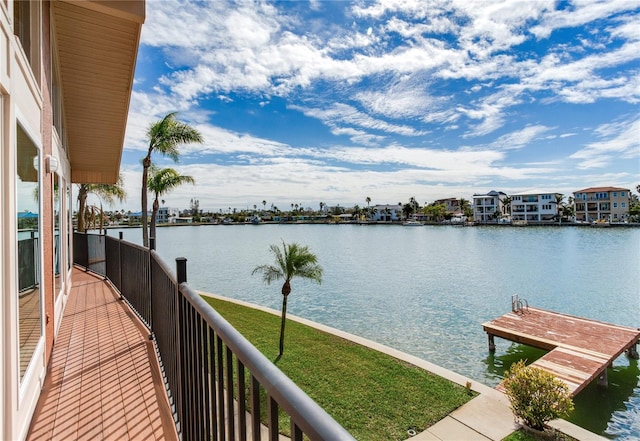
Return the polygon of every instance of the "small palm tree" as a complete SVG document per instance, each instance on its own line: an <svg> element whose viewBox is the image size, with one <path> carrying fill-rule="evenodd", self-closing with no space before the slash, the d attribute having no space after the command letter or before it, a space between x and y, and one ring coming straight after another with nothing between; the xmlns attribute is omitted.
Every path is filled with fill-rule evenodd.
<svg viewBox="0 0 640 441"><path fill-rule="evenodd" d="M286 244L283 240L283 245L282 250L278 245L272 244L269 249L275 258L275 265L262 265L255 267L251 274L261 273L264 281L267 285L276 280L284 280L281 292L283 297L280 334L279 347L279 354L276 360L280 359L283 353L284 347L284 337L286 318L287 300L291 290L290 282L295 277L299 277L309 279L321 284L323 269L317 263L317 257L311 252L307 246L302 246L297 243Z"/></svg>
<svg viewBox="0 0 640 441"><path fill-rule="evenodd" d="M500 201L503 205L502 210L503 210L503 214L508 215L512 214L511 213L511 208L512 198L508 196L504 197L506 198L500 199Z"/></svg>
<svg viewBox="0 0 640 441"><path fill-rule="evenodd" d="M185 123L176 120L176 111L168 114L162 119L151 125L148 129L146 134L149 141L149 145L147 155L142 159L143 167L141 200L142 210L143 244L147 248L149 244L148 238L149 236L147 215L148 209L147 190L149 169L151 165L151 156L153 152L158 152L169 157L177 163L179 156L178 146L182 144L202 143L203 139L201 133Z"/></svg>
<svg viewBox="0 0 640 441"><path fill-rule="evenodd" d="M93 194L105 202L110 205L117 199L120 203L126 199L126 194L121 176L119 176L115 184L79 184L78 191L78 198L77 232L85 232L87 218L92 216L88 211L88 208L86 204L87 198L89 194Z"/></svg>
<svg viewBox="0 0 640 441"><path fill-rule="evenodd" d="M556 214L558 218L558 222L560 223L562 222L562 218L563 212L564 207L562 202L564 198L564 195L560 194L556 194L554 203L556 204Z"/></svg>
<svg viewBox="0 0 640 441"><path fill-rule="evenodd" d="M188 183L194 184L195 180L191 176L185 175L181 175L175 170L171 168L158 168L152 165L150 168L150 175L148 181L148 189L154 193L154 201L152 206L152 210L150 230L150 237L156 237L156 218L159 208L159 197L166 194L170 191L181 185Z"/></svg>

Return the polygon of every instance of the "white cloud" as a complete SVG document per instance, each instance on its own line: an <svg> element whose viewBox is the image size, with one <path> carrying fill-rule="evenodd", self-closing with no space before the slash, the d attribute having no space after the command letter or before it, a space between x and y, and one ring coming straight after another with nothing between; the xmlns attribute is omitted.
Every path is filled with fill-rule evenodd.
<svg viewBox="0 0 640 441"><path fill-rule="evenodd" d="M427 132L418 131L407 125L401 125L389 123L380 119L374 118L365 113L360 111L352 106L345 104L336 103L329 108L324 109L312 108L306 108L298 106L290 106L291 109L299 110L307 116L319 119L324 123L333 129L342 129L350 126L354 126L363 129L375 130L390 133L406 136L421 136Z"/></svg>
<svg viewBox="0 0 640 441"><path fill-rule="evenodd" d="M570 159L579 160L578 168L582 169L601 168L605 167L612 163L616 158L631 159L635 160L637 167L640 157L640 118L632 121L626 121L601 126L596 131L601 138L605 138L603 141L590 143L570 156ZM640 167L637 168L638 173L640 173Z"/></svg>
<svg viewBox="0 0 640 441"><path fill-rule="evenodd" d="M500 137L495 141L491 143L491 147L500 150L513 150L525 147L549 131L551 128L541 125L535 125L531 126L528 126L521 130L504 135Z"/></svg>
<svg viewBox="0 0 640 441"><path fill-rule="evenodd" d="M549 8L542 18L541 24L532 27L531 30L538 38L548 38L554 30L569 27L575 27L593 22L600 19L622 12L636 9L638 6L636 2L627 0L609 0L605 1L593 0L582 0L568 4L566 8L562 9Z"/></svg>

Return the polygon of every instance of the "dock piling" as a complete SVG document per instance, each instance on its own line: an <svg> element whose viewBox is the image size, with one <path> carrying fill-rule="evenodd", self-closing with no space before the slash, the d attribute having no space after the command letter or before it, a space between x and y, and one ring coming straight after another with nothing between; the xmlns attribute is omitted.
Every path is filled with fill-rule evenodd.
<svg viewBox="0 0 640 441"><path fill-rule="evenodd" d="M607 388L608 386L608 378L607 369L605 368L602 372L597 378L597 386L603 388Z"/></svg>
<svg viewBox="0 0 640 441"><path fill-rule="evenodd" d="M494 335L489 333L488 332L488 337L489 351L491 352L495 352L496 348L495 346Z"/></svg>
<svg viewBox="0 0 640 441"><path fill-rule="evenodd" d="M637 344L639 343L636 343L628 348L627 352L627 356L632 359L638 360L640 358L639 355L637 348Z"/></svg>

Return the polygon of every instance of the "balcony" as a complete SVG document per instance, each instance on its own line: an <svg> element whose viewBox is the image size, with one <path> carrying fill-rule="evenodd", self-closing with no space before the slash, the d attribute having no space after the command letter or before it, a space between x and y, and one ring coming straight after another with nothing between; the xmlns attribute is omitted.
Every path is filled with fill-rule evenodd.
<svg viewBox="0 0 640 441"><path fill-rule="evenodd" d="M150 439L175 440L227 439L232 440L261 439L278 440L281 415L290 421L291 440L295 441L310 440L353 440L352 436L300 389L203 300L186 282L186 259L177 259L174 274L154 251L112 237L74 233L73 285L53 351L48 374L27 439ZM92 273L80 271L79 266L90 269Z"/></svg>
<svg viewBox="0 0 640 441"><path fill-rule="evenodd" d="M75 268L72 277L73 284L55 344L47 377L30 429L28 440L47 439L144 439L178 440L176 428L166 396L152 343L148 338L148 333L113 290L102 278Z"/></svg>

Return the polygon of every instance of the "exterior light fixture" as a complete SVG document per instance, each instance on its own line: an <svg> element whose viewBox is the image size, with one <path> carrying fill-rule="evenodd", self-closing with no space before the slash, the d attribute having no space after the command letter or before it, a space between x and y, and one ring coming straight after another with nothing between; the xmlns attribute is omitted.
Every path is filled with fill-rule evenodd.
<svg viewBox="0 0 640 441"><path fill-rule="evenodd" d="M55 156L49 155L47 155L45 159L45 168L48 174L49 173L54 173L58 168L58 160Z"/></svg>

